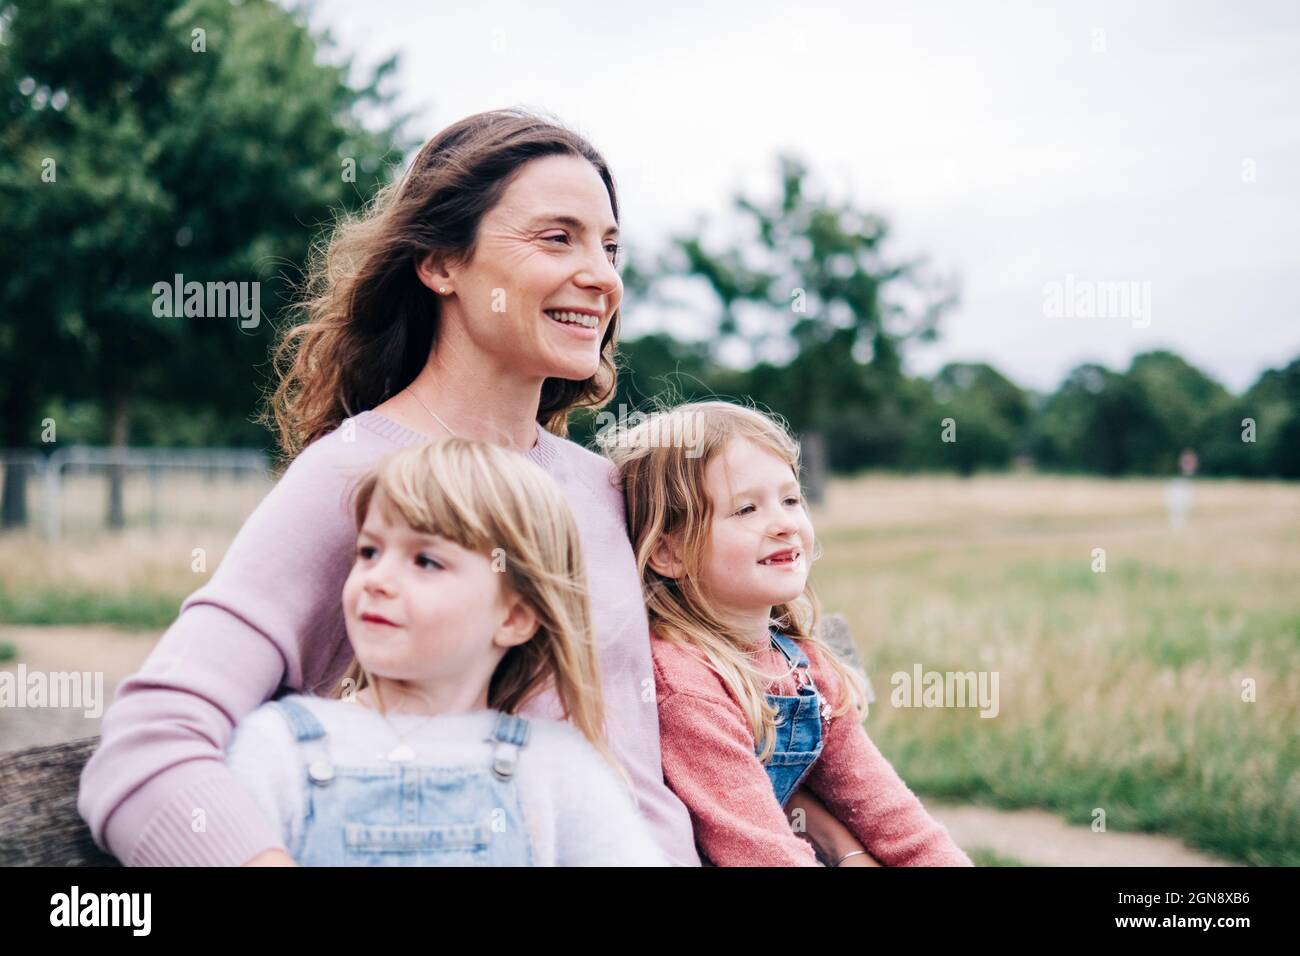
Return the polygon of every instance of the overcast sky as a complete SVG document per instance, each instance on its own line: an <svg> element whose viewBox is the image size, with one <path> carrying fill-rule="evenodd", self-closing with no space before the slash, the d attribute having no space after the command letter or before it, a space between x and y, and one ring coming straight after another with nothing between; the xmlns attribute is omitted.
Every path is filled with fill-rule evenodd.
<svg viewBox="0 0 1300 956"><path fill-rule="evenodd" d="M690 228L700 214L726 221L733 192L773 190L776 153L796 151L834 196L889 218L895 257L928 256L936 269L960 276L963 303L946 318L940 343L913 349L908 368L925 374L952 360L988 361L1022 385L1049 390L1081 360L1123 367L1135 352L1169 346L1237 392L1300 350L1300 3L782 3L657 0L654 4L497 2L436 4L423 0L318 0L312 20L368 64L400 51L402 103L420 114L409 130L422 138L472 112L508 106L534 107L557 115L602 150L619 179L624 236L634 255L662 248L672 231ZM1050 314L1050 283L1079 296L1089 283L1131 282L1150 297L1145 314L1140 293L1122 314ZM663 318L626 309L626 336L650 331Z"/></svg>

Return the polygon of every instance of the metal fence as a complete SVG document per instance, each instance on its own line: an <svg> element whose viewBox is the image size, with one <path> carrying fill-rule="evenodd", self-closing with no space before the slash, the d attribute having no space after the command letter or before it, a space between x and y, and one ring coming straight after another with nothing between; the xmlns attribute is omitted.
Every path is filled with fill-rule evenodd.
<svg viewBox="0 0 1300 956"><path fill-rule="evenodd" d="M274 483L270 461L264 453L243 449L176 449L91 447L78 445L59 449L47 456L28 450L0 450L0 483L20 474L28 526L39 529L51 541L70 531L89 531L108 527L112 468L121 468L121 513L127 527L214 526L238 527Z"/></svg>

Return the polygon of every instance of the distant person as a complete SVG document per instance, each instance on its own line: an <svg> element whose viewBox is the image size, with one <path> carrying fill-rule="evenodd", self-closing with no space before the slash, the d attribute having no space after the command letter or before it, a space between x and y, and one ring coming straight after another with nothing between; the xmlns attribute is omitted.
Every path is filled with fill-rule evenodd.
<svg viewBox="0 0 1300 956"><path fill-rule="evenodd" d="M1179 467L1181 474L1173 479L1169 484L1166 491L1166 502L1171 528L1178 529L1185 527L1193 501L1193 492L1191 478L1195 475L1198 465L1198 458L1195 452L1186 448L1179 457Z"/></svg>

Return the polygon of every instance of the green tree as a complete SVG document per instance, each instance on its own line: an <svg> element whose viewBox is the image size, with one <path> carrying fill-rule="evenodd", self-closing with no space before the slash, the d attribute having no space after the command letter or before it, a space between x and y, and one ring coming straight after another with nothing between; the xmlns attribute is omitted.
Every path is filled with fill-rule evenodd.
<svg viewBox="0 0 1300 956"><path fill-rule="evenodd" d="M748 376L748 393L784 416L803 439L811 498L820 497L820 476L826 473L826 433L833 424L842 429L848 415L867 423L883 396L902 386L901 351L908 341L934 339L939 318L957 300L952 282L929 275L922 261L895 261L884 254L889 227L882 217L824 197L811 181L804 163L791 156L780 156L778 197L769 202L737 194L733 200L744 240L721 251L712 251L701 232L674 237L674 250L661 265L656 275L701 279L718 302L712 356L721 363L728 350L741 352L741 365L757 362Z"/></svg>
<svg viewBox="0 0 1300 956"><path fill-rule="evenodd" d="M1078 366L1048 400L1033 426L1033 446L1041 463L1051 467L1101 472L1110 476L1128 473L1169 474L1175 472L1182 449L1209 450L1209 470L1221 470L1227 461L1214 444L1225 437L1233 414L1233 398L1222 386L1174 353L1161 350L1136 355L1126 373L1116 373L1093 364Z"/></svg>
<svg viewBox="0 0 1300 956"><path fill-rule="evenodd" d="M1143 404L1143 397L1125 377L1097 364L1087 363L1072 370L1055 393L1048 398L1034 427L1033 450L1041 465L1054 469L1092 471L1116 477L1130 469L1132 460L1129 444L1129 429L1140 420L1144 423L1152 417L1151 410Z"/></svg>
<svg viewBox="0 0 1300 956"><path fill-rule="evenodd" d="M1161 350L1136 355L1125 376L1139 392L1143 405L1150 410L1149 416L1137 416L1131 426L1128 438L1132 470L1152 474L1172 473L1177 467L1177 458L1184 448L1201 451L1219 426L1217 421L1228 408L1231 397L1224 387L1172 352Z"/></svg>
<svg viewBox="0 0 1300 956"><path fill-rule="evenodd" d="M918 432L926 448L937 452L933 459L969 477L979 467L1007 467L1015 453L1021 449L1030 415L1029 399L1025 392L989 365L982 363L950 363L942 368L930 383L933 403ZM939 425L951 419L953 441L943 441L944 431Z"/></svg>
<svg viewBox="0 0 1300 956"><path fill-rule="evenodd" d="M54 399L95 402L113 446L129 443L134 407L168 405L247 419L258 395L275 323L316 227L330 219L331 210L358 206L403 158L400 129L408 117L394 115L381 82L396 68L396 57L382 64L360 85L350 83L351 61L329 64L321 54L334 46L330 36L312 37L300 12L288 12L269 0L149 0L21 0L0 7L0 87L5 91L0 129L0 249L7 278L0 300L0 383L5 447L31 446L38 441L38 411ZM203 285L200 314L160 314L159 283L171 285L176 275ZM122 525L120 474L110 484L109 525ZM21 495L5 494L7 524L21 522ZM208 298L209 282L224 298ZM237 288L243 301L224 297ZM229 314L237 303L248 313Z"/></svg>
<svg viewBox="0 0 1300 956"><path fill-rule="evenodd" d="M1281 369L1267 369L1243 395L1217 416L1212 440L1204 460L1208 471L1266 477L1300 478L1300 357Z"/></svg>

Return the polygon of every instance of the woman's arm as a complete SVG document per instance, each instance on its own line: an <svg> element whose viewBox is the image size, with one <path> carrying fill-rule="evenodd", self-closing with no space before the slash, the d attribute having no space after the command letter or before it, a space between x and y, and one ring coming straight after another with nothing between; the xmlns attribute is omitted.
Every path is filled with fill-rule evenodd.
<svg viewBox="0 0 1300 956"><path fill-rule="evenodd" d="M833 866L848 853L867 850L850 829L840 822L806 786L800 786L786 803L785 810L793 831L807 836L821 860L828 866ZM838 865L879 867L881 864L867 852L860 852Z"/></svg>
<svg viewBox="0 0 1300 956"><path fill-rule="evenodd" d="M98 846L126 865L238 865L280 845L280 838L247 789L232 775L222 759L236 723L286 684L296 690L323 676L347 644L339 603L356 536L346 509L345 487L362 464L384 452L385 441L358 428L351 442L329 434L303 451L242 527L210 581L191 594L142 667L121 684L103 720L100 746L83 768L77 805Z"/></svg>

